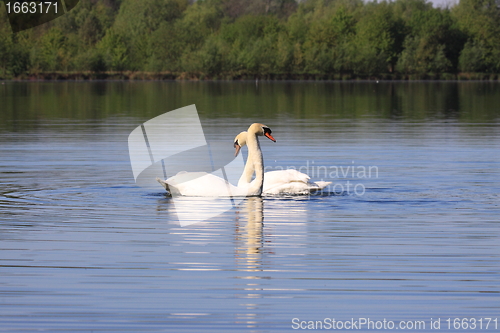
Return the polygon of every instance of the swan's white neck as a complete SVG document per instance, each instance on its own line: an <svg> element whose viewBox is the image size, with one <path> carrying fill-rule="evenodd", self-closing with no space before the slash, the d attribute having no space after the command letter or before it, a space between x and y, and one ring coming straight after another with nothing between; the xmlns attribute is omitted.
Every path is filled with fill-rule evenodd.
<svg viewBox="0 0 500 333"><path fill-rule="evenodd" d="M263 186L264 173L263 158L258 138L256 132L248 132L247 138L248 156L243 173L238 182L238 187L248 187L248 195L261 195ZM250 181L255 170L256 176L254 180L250 182Z"/></svg>

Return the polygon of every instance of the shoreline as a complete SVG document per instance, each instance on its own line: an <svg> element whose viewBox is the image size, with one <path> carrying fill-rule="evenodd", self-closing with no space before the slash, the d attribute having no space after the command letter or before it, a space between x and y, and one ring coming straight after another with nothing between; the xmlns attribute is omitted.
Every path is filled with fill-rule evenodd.
<svg viewBox="0 0 500 333"><path fill-rule="evenodd" d="M207 82L214 81L259 81L268 82L295 81L299 82L308 81L318 82L335 81L349 82L356 81L457 81L481 81L500 82L500 74L478 73L462 73L454 74L450 73L434 74L390 74L368 75L340 74L314 74L309 73L297 74L243 74L225 73L217 75L206 75L202 73L181 73L159 72L142 72L125 71L121 72L47 72L41 73L25 74L15 77L0 77L0 81L203 81Z"/></svg>

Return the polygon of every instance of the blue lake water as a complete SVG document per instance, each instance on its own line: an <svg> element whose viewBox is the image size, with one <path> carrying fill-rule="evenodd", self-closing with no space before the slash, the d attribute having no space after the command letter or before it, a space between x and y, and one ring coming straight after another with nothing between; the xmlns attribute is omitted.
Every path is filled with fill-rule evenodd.
<svg viewBox="0 0 500 333"><path fill-rule="evenodd" d="M289 331L313 321L344 321L393 321L396 327L404 320L408 327L417 321L426 323L418 331L429 331L439 318L442 331L456 318L490 331L500 330L500 84L489 83L314 83L80 82L48 83L7 82L0 87L0 204L0 331L89 331L256 332ZM228 211L207 221L180 227L173 202L159 184L157 189L136 187L130 164L127 142L129 132L146 121L169 110L196 103L207 139L226 142L231 152L234 136L255 121L271 126L276 142L260 139L267 170L295 167L317 180L333 181L327 194L311 196L247 198ZM186 198L198 212L213 209L224 201Z"/></svg>

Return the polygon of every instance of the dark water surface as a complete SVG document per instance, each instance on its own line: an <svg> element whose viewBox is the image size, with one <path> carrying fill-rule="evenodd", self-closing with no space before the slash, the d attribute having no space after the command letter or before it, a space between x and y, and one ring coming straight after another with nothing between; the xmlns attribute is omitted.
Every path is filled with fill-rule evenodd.
<svg viewBox="0 0 500 333"><path fill-rule="evenodd" d="M122 82L6 83L0 86L0 331L166 331L261 332L294 330L302 321L323 321L328 326L331 318L342 321L394 321L396 328L403 321L426 323L417 331L431 331L431 323L440 318L441 330L446 330L456 317L484 330L490 317L488 330L500 329L500 84L489 83L264 83ZM317 179L332 181L329 192L319 196L247 198L234 209L208 221L180 228L172 201L161 188L147 189L135 186L128 154L127 137L134 128L159 114L195 103L208 138L227 142L230 150L234 136L257 120L271 127L277 142L261 141L267 169L295 167ZM197 211L208 210L219 202L193 199Z"/></svg>

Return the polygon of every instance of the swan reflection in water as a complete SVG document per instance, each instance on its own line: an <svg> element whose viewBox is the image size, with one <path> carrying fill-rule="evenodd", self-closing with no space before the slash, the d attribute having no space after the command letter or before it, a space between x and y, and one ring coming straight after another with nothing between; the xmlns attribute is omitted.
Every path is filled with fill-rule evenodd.
<svg viewBox="0 0 500 333"><path fill-rule="evenodd" d="M307 237L307 216L309 212L305 203L306 198L295 199L251 197L245 198L232 209L212 219L195 221L199 214L219 208L225 204L223 199L180 197L191 204L194 224L184 227L179 227L175 217L176 210L171 197L166 197L158 201L158 211L172 217L172 228L169 232L178 235L178 252L184 249L186 258L196 258L196 263L182 263L181 270L188 270L192 272L224 271L223 277L228 279L228 287L230 291L226 296L232 299L238 299L238 306L234 310L234 321L250 329L257 328L262 319L268 296L269 280L275 269L274 258L293 239L294 244L305 244L304 238ZM227 260L228 254L234 258L236 270L226 268L222 263ZM206 251L199 255L193 255L191 251ZM210 246L217 243L213 253ZM211 256L211 260L206 260L205 254ZM217 245L224 247L222 253ZM267 219L264 229L264 215ZM282 295L279 297L294 297Z"/></svg>
<svg viewBox="0 0 500 333"><path fill-rule="evenodd" d="M249 300L240 305L246 309L236 315L236 321L241 324L245 325L249 328L255 327L258 322L257 315L260 304L256 301L251 301L251 299L258 299L262 298L261 291L264 289L258 280L265 278L254 273L258 272L262 272L262 255L264 250L263 229L263 197L248 197L240 205L241 209L236 212L235 239L235 259L239 272L253 272L249 274L240 275L236 277L244 281L243 285L239 288L243 293L237 296L240 298Z"/></svg>
<svg viewBox="0 0 500 333"><path fill-rule="evenodd" d="M235 236L236 242L235 256L238 264L243 266L243 271L261 271L261 262L263 243L263 201L262 197L249 197L241 203L242 209L237 211L236 228ZM240 214L243 217L240 221Z"/></svg>

